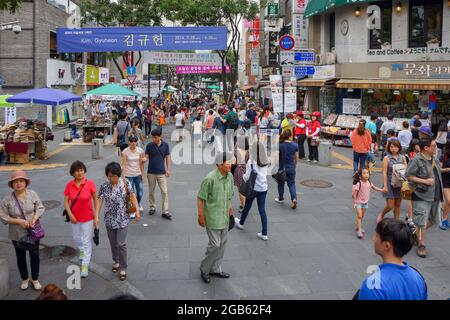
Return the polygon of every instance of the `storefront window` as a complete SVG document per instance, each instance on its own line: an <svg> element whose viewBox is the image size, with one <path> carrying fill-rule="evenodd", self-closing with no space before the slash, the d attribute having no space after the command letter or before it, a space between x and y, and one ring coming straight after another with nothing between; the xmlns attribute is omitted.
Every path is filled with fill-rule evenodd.
<svg viewBox="0 0 450 320"><path fill-rule="evenodd" d="M409 47L427 47L427 43L436 43L441 45L442 37L442 0L411 0L409 10Z"/></svg>
<svg viewBox="0 0 450 320"><path fill-rule="evenodd" d="M328 115L332 113L336 113L336 88L334 87L326 87L326 86L320 88L319 99L319 104L320 110L322 114L322 118L325 119Z"/></svg>
<svg viewBox="0 0 450 320"><path fill-rule="evenodd" d="M49 47L50 58L58 59L59 57L59 55L57 49L57 40L56 33L54 32L50 32L50 49Z"/></svg>
<svg viewBox="0 0 450 320"><path fill-rule="evenodd" d="M372 4L379 6L381 10L381 29L370 30L370 49L381 49L382 44L391 44L392 42L391 35L392 37L392 1L386 2L377 2Z"/></svg>

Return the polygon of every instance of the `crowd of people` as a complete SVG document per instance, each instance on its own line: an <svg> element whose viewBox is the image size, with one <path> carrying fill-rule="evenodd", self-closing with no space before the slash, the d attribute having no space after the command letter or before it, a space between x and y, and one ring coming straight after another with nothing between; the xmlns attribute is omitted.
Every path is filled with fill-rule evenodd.
<svg viewBox="0 0 450 320"><path fill-rule="evenodd" d="M287 114L283 117L268 107L260 108L253 102L238 99L229 105L218 106L207 93L189 93L183 95L120 107L112 106L102 102L91 111L101 114L118 113L112 142L120 149L120 161L107 164L105 168L106 181L98 188L93 181L88 179L86 165L77 160L71 165L69 174L74 178L67 183L64 193L64 204L67 221L71 223L73 239L78 249L82 277L87 277L93 248L93 235L98 234L102 206L105 226L111 248L112 270L122 281L126 280L128 255L127 245L128 227L133 220L139 222L144 211L143 196L143 184L147 180L149 192L148 215L156 214L155 188L157 183L161 191L161 216L170 221L168 181L171 167L170 145L162 137L167 118L175 126L177 143L183 141L187 126L192 130L195 148L214 142L216 151L216 167L202 180L197 196L198 224L205 228L209 240L206 254L200 266L200 278L206 283L210 283L210 277L229 278L229 274L222 270L221 263L225 253L229 230L234 226L242 231L255 199L261 222L261 231L255 235L264 242L269 240L266 206L272 157L270 145L278 143L277 172L273 176L277 184L277 197L273 200L281 205L285 202L284 189L287 183L293 211L298 207L296 180L299 161L306 158L304 143L308 145L309 156L306 160L315 163L319 160L318 150L321 112L313 112L308 120L304 111ZM363 219L369 204L371 189L382 192L387 204L378 217L376 233L374 239L375 252L381 256L384 264L380 266L381 275L388 274L391 281L381 283L393 291L368 291L366 281L355 298L364 299L427 299L426 286L422 276L403 261L403 257L417 244L417 255L426 258L426 232L432 224L439 224L442 230L448 229L448 214L450 210L450 146L446 128L440 125L436 140L432 138L431 128L421 126L417 118L403 124L404 129L396 135L391 116L382 125L373 114L370 121L361 120L351 135L354 157L354 179L352 191L353 204L356 212L356 234L359 239L364 239ZM0 220L10 225L9 235L16 252L18 266L22 280L21 289L26 290L31 282L35 290L43 289L39 282L39 241L32 232L45 210L37 193L28 188L31 182L24 171L16 171L11 176L7 185L14 191L0 203ZM370 179L379 143L383 146L382 175L383 186L379 189ZM401 200L408 201L408 212L406 222L401 219ZM236 193L239 197L239 217L233 215L232 200ZM31 262L31 281L29 277L26 260L28 250ZM395 218L384 218L393 209ZM232 139L225 138L229 130L233 133ZM406 290L398 294L395 287ZM443 202L444 206L441 216L440 206ZM28 241L29 249L23 244ZM438 147L441 151L438 159Z"/></svg>

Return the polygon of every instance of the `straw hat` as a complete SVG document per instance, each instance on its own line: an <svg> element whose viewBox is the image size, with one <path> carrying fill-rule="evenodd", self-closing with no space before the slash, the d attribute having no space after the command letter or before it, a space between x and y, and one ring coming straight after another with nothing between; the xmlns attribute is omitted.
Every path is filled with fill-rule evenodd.
<svg viewBox="0 0 450 320"><path fill-rule="evenodd" d="M31 181L28 177L25 171L19 170L12 173L11 174L8 183L8 185L11 189L12 187L12 182L18 179L22 179L26 180L27 186L27 187L30 185Z"/></svg>

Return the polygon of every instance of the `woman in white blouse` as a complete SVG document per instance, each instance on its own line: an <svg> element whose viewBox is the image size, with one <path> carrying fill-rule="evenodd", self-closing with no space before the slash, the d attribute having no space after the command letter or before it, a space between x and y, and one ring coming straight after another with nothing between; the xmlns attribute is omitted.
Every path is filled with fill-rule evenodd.
<svg viewBox="0 0 450 320"><path fill-rule="evenodd" d="M246 198L245 205L240 219L235 218L235 223L237 228L242 230L246 219L251 208L254 200L256 198L262 226L262 232L257 234L259 238L265 241L268 240L267 229L267 216L265 208L265 205L268 187L267 176L268 172L269 162L266 150L263 144L257 141L252 146L250 149L250 158L246 165L246 172L243 178L245 182L247 182L253 169L257 174L253 194L249 197Z"/></svg>

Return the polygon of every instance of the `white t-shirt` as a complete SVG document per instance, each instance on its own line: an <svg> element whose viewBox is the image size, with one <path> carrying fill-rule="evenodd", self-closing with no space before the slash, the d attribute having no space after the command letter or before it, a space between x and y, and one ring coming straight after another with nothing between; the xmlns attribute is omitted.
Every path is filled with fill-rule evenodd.
<svg viewBox="0 0 450 320"><path fill-rule="evenodd" d="M183 113L179 113L177 114L176 114L174 118L175 118L176 122L176 127L182 127L183 125L182 121L184 118Z"/></svg>
<svg viewBox="0 0 450 320"><path fill-rule="evenodd" d="M144 150L138 147L136 149L133 153L130 148L131 147L128 147L121 153L127 157L125 175L125 177L136 177L142 175L140 168L140 156L144 154Z"/></svg>
<svg viewBox="0 0 450 320"><path fill-rule="evenodd" d="M202 134L202 123L203 122L195 120L197 121L194 121L192 125L194 130L194 135L198 134Z"/></svg>
<svg viewBox="0 0 450 320"><path fill-rule="evenodd" d="M410 130L403 130L399 132L398 136L398 140L399 140L402 147L403 148L408 148L412 139L412 134Z"/></svg>
<svg viewBox="0 0 450 320"><path fill-rule="evenodd" d="M382 130L383 134L387 134L387 131L391 129L395 131L396 131L396 126L395 122L391 121L387 120L389 121L384 122L381 128L381 132Z"/></svg>

